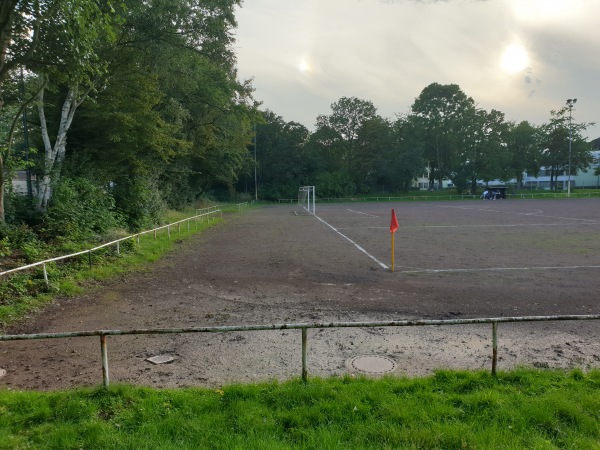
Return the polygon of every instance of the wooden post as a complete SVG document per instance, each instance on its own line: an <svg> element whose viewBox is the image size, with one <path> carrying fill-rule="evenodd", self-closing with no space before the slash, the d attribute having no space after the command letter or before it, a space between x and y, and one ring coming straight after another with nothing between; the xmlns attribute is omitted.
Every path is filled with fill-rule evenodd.
<svg viewBox="0 0 600 450"><path fill-rule="evenodd" d="M394 272L394 266L395 258L394 260L395 252L395 234L393 231L391 234L391 272Z"/></svg>

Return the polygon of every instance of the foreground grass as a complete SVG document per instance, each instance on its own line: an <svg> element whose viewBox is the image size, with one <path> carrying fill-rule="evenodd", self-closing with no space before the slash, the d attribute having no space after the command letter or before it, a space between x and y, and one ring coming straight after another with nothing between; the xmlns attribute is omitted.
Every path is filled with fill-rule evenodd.
<svg viewBox="0 0 600 450"><path fill-rule="evenodd" d="M121 242L118 255L115 246L93 252L91 258L86 254L57 263L47 263L48 285L45 283L42 266L38 267L29 272L18 273L7 279L0 280L5 284L0 286L0 329L26 319L28 315L42 307L56 297L75 295L93 287L93 283L113 278L126 273L146 268L151 263L173 250L191 236L221 222L221 219L204 219L191 222L189 228L187 223L173 226L169 232L166 228L158 231L155 238L153 233L146 234L137 239ZM179 221L195 215L195 208L184 211L169 211L164 218L165 224ZM97 246L98 242L86 244L83 248L91 248ZM104 241L110 241L122 236L109 237Z"/></svg>
<svg viewBox="0 0 600 450"><path fill-rule="evenodd" d="M351 448L384 449L410 448L443 449L550 449L555 448L600 449L600 371L583 372L537 371L523 369L499 374L497 379L485 372L460 372L440 371L428 378L367 380L351 378L287 382L225 387L217 390L188 389L178 390L159 390L121 386L108 389L89 389L49 393L0 391L0 449L26 448L75 449L83 448L156 449L204 448L225 449L342 449Z"/></svg>

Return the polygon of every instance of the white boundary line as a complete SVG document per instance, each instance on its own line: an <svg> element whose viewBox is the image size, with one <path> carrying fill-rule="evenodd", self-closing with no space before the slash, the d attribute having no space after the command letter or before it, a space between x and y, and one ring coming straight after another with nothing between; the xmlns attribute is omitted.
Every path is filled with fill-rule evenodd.
<svg viewBox="0 0 600 450"><path fill-rule="evenodd" d="M424 269L403 271L400 273L467 273L471 272L504 271L516 271L539 270L563 270L586 269L598 269L600 266L596 265L591 265L589 266L552 266L530 267L504 267L496 268L474 269Z"/></svg>
<svg viewBox="0 0 600 450"><path fill-rule="evenodd" d="M544 210L532 210L536 212L527 213L523 212L508 211L484 208L478 208L458 206L440 205L440 207L445 208L450 208L468 210L474 210L490 212L496 213L509 214L531 216L535 216L541 218L561 219L564 220L578 221L596 223L600 223L600 220L591 219L577 218L554 216L544 215Z"/></svg>
<svg viewBox="0 0 600 450"><path fill-rule="evenodd" d="M319 217L315 215L316 218L330 228L336 233L354 245L357 249L363 253L375 262L384 269L389 269L389 267L377 259L363 248L348 237L342 233L334 227Z"/></svg>
<svg viewBox="0 0 600 450"><path fill-rule="evenodd" d="M491 227L496 228L519 227L547 227L549 226L554 227L577 226L595 225L596 224L566 223L534 223L532 224L490 224L468 225L426 225L421 227L417 227L405 226L404 228L408 229L413 228L413 229L422 228L480 228L484 227L487 228Z"/></svg>
<svg viewBox="0 0 600 450"><path fill-rule="evenodd" d="M353 213L365 215L371 217L376 218L379 216L377 216L363 212L357 211L351 209L347 209L347 211L353 212Z"/></svg>

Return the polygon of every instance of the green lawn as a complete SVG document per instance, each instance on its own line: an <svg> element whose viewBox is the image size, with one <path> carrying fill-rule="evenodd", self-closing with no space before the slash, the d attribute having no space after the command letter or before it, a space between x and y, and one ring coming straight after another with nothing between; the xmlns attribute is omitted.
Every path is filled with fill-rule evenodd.
<svg viewBox="0 0 600 450"><path fill-rule="evenodd" d="M92 449L97 448L132 449L350 449L551 449L555 448L600 449L600 372L520 370L501 373L495 378L486 372L461 372L439 371L432 377L411 379L387 378L376 380L349 377L324 380L312 379L307 383L299 381L229 386L213 390L198 389L158 390L122 386L48 393L0 391L0 448Z"/></svg>

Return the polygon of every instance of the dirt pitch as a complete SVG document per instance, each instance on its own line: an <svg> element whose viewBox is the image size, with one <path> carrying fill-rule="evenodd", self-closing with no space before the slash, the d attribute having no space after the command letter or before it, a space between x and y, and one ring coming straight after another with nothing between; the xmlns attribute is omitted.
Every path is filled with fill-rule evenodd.
<svg viewBox="0 0 600 450"><path fill-rule="evenodd" d="M26 323L6 333L57 332L108 329L159 328L283 323L574 314L600 314L600 199L577 200L517 200L452 202L317 204L317 217L296 214L300 211L291 205L262 207L226 216L223 223L178 245L178 249L144 274L133 274L108 283L83 296L58 301ZM233 333L108 337L110 381L161 387L193 386L217 386L228 383L299 377L301 368L300 330ZM394 375L425 375L437 368L489 368L491 359L491 325L405 328L325 329L308 331L310 376L333 376L352 372L346 361L361 355L381 355L395 361ZM99 337L52 340L0 342L0 367L8 373L0 379L0 386L16 389L57 389L101 383ZM554 322L499 325L499 370L519 366L600 368L599 322ZM390 264L390 209L395 208L401 226L396 236L396 272L384 269ZM145 359L158 354L175 357L171 364L153 365Z"/></svg>

